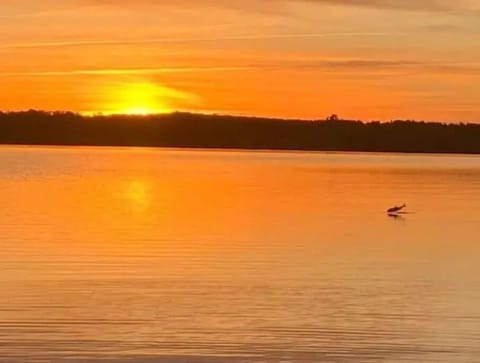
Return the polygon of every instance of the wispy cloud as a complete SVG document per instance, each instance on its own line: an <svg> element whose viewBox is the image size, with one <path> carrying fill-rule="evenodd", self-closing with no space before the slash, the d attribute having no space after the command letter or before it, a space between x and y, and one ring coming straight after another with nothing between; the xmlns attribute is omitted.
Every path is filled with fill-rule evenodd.
<svg viewBox="0 0 480 363"><path fill-rule="evenodd" d="M159 38L139 39L101 40L85 40L63 41L32 42L28 43L12 43L0 44L0 49L40 48L82 47L99 46L134 45L149 44L172 43L196 43L207 42L230 41L268 40L274 39L303 38L349 37L382 37L402 34L403 33L380 32L332 32L330 33L307 33L251 34L232 36L206 37L198 38Z"/></svg>
<svg viewBox="0 0 480 363"><path fill-rule="evenodd" d="M242 65L193 67L136 68L106 69L84 69L62 70L51 70L31 72L0 72L0 77L65 77L88 76L149 76L161 74L214 72L237 72L257 70L306 70L310 69L327 71L352 72L362 71L369 72L385 71L408 72L412 71L433 73L438 72L480 75L480 62L422 62L406 60L382 60L360 59L310 59L306 60L284 59L273 62L264 62L260 61Z"/></svg>
<svg viewBox="0 0 480 363"><path fill-rule="evenodd" d="M477 0L459 0L455 1L449 0L229 0L228 2L223 0L163 0L160 4L163 5L188 6L201 4L204 5L230 7L239 7L255 9L274 9L275 7L298 3L328 4L345 6L368 7L387 9L412 10L419 11L457 11L462 12L466 11L479 10L480 8ZM138 0L134 2L127 0L90 0L90 3L102 5L122 6L159 5L159 1L153 0Z"/></svg>
<svg viewBox="0 0 480 363"><path fill-rule="evenodd" d="M94 7L110 7L118 9L124 8L129 9L152 7L160 8L173 7L183 8L197 6L205 6L227 8L247 9L257 11L273 11L281 9L286 9L289 5L302 3L306 3L322 5L330 5L377 8L382 9L392 9L412 11L455 12L463 13L468 12L478 12L480 8L478 0L458 0L454 1L450 0L231 0L227 1L223 0L138 0L134 1L128 0L84 0L81 2L73 0L64 0L60 9L58 3L45 0L41 2L34 0L3 0L0 6L19 6L22 8L34 7L36 11L25 15L42 16L55 16L67 12L73 12L80 8L84 9Z"/></svg>
<svg viewBox="0 0 480 363"><path fill-rule="evenodd" d="M220 72L237 71L255 69L255 67L247 66L234 66L230 67L226 66L214 66L210 67L177 67L155 68L133 68L129 69L125 68L119 69L80 69L70 70L48 71L24 72L0 72L0 77L54 77L77 76L109 76L128 75L132 76L139 75L150 75L170 73L175 73Z"/></svg>
<svg viewBox="0 0 480 363"><path fill-rule="evenodd" d="M314 3L331 4L349 6L363 6L379 8L384 8L410 10L435 11L441 11L464 10L471 8L469 1L461 0L454 1L448 0L305 0Z"/></svg>

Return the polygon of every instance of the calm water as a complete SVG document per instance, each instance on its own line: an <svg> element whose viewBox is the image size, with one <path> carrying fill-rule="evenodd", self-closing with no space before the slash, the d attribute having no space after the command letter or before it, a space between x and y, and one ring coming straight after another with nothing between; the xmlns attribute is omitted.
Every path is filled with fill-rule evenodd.
<svg viewBox="0 0 480 363"><path fill-rule="evenodd" d="M480 156L443 156L195 151L92 148L28 148L0 147L0 281L2 288L0 303L0 361L9 362L313 362L480 362ZM412 213L393 220L382 212L392 204L407 202Z"/></svg>

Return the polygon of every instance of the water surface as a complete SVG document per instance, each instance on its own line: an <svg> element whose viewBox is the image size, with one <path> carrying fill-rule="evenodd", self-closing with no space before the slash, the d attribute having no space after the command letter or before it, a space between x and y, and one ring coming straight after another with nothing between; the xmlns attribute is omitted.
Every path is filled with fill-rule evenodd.
<svg viewBox="0 0 480 363"><path fill-rule="evenodd" d="M3 289L0 301L0 361L13 362L449 362L476 362L480 354L480 156L471 156L158 150L147 149L0 147L0 282ZM396 219L387 217L383 211L394 204L407 202L411 213Z"/></svg>

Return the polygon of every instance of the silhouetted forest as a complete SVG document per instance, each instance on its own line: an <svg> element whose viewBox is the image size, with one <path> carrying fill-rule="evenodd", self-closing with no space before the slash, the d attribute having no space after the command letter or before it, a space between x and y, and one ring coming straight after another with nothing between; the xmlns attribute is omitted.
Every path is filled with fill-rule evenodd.
<svg viewBox="0 0 480 363"><path fill-rule="evenodd" d="M0 144L69 145L175 147L300 150L399 152L464 153L480 153L480 124L448 124L431 122L393 121L384 123L341 120L334 116L323 120L288 120L184 113L144 116L84 116L68 112L54 112L28 111L0 113Z"/></svg>

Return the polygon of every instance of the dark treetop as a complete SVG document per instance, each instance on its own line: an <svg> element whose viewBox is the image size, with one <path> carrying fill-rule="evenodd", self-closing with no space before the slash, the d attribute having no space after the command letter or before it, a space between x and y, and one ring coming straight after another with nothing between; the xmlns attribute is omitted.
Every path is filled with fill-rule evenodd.
<svg viewBox="0 0 480 363"><path fill-rule="evenodd" d="M28 111L18 112L0 113L0 144L64 145L178 147L301 150L400 152L463 153L480 153L480 124L450 124L407 121L395 121L384 123L340 120L336 117L331 117L326 120L308 121L179 113L145 116L98 116L88 117L68 112L55 112Z"/></svg>

